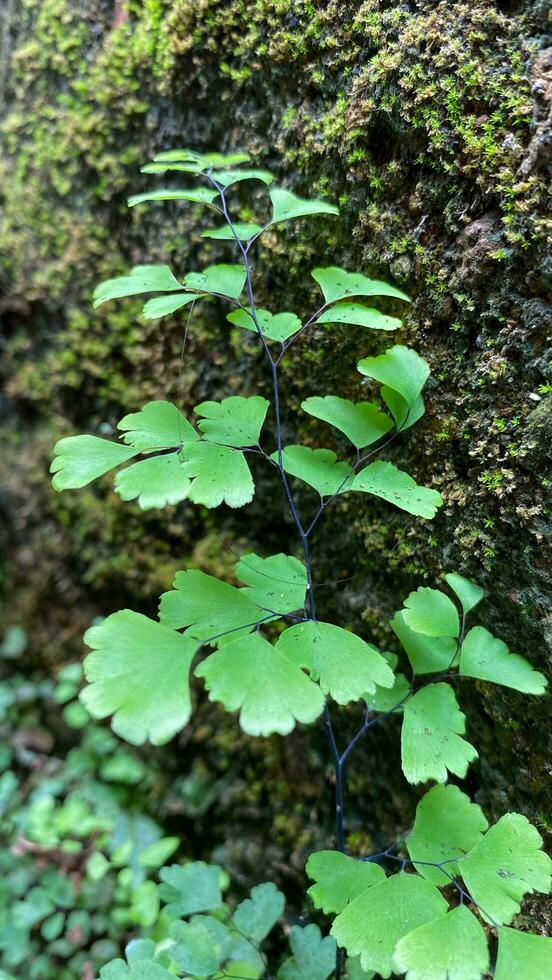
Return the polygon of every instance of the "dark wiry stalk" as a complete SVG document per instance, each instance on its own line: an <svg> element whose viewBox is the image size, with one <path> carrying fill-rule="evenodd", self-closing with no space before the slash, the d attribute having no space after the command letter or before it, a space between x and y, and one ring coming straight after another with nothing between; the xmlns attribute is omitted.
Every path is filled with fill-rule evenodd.
<svg viewBox="0 0 552 980"><path fill-rule="evenodd" d="M309 537L325 510L343 491L348 479L344 480L335 493L325 500L321 498L320 507L308 526L304 526L298 512L283 464L283 451L278 366L291 344L317 320L324 307L311 316L294 336L282 344L279 356L274 358L262 330L256 311L249 255L249 248L259 235L244 245L237 233L229 214L225 197L225 190L208 172L207 176L220 195L222 206L221 210L242 255L248 296L250 305L249 312L257 331L270 366L273 390L277 452L276 461L259 446L252 452L257 452L278 468L291 515L303 547L308 589L308 609L306 606L304 620L316 621L316 610L309 544ZM346 765L352 752L370 728L397 712L414 693L416 680L414 672L408 693L390 709L374 716L367 705L363 723L343 751L339 752L331 719L328 703L324 704L323 717L335 774L336 846L340 852L345 853L344 802L344 778ZM392 853L401 845L397 842L382 852L359 860L372 861L383 859L400 863L402 870L407 866L425 865L441 869L459 894L460 902L470 901L485 915L485 911L476 903L444 865L457 862L457 857L440 862L416 861ZM362 457L357 448L356 459L351 468L353 472L392 441L407 426L410 408L405 418L388 439ZM438 676L439 680L447 676L458 654L465 632L467 618L463 615L460 636L453 658L447 668ZM340 980L344 967L344 949L337 949L335 977ZM243 310L247 309L237 300L234 304ZM262 619L256 623L257 629L266 620ZM488 920L496 925L492 918L487 915ZM267 967L266 973L271 980Z"/></svg>
<svg viewBox="0 0 552 980"><path fill-rule="evenodd" d="M302 544L307 578L308 594L308 610L305 610L306 619L316 621L316 608L309 543L309 535L327 505L323 501L318 513L307 530L303 525L296 506L286 473L283 466L283 446L278 367L281 360L291 343L284 344L279 357L275 360L268 345L257 316L249 256L250 242L245 246L236 231L228 211L224 188L209 175L211 182L219 192L222 205L222 212L243 258L247 292L250 306L249 311L270 366L274 403L277 467L279 471L291 516L295 525ZM324 724L330 748L335 777L335 810L336 844L338 850L345 854L344 797L344 767L349 754L369 726L366 722L362 729L352 741L342 755L338 749L328 704L326 700L323 712ZM344 951L338 948L336 956L335 978L340 980L344 965ZM300 333L316 320L321 309L302 327ZM363 461L358 454L357 466Z"/></svg>

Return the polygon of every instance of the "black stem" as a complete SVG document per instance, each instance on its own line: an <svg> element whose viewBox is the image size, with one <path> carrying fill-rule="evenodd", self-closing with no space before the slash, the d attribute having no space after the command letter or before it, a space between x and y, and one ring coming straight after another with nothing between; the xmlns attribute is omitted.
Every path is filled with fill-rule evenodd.
<svg viewBox="0 0 552 980"><path fill-rule="evenodd" d="M250 243L245 247L235 229L227 207L224 188L211 177L209 178L220 194L223 214L242 255L246 279L246 285L250 306L249 312L254 323L270 366L274 403L277 467L279 471L291 516L300 538L303 550L307 578L308 594L308 608L305 612L306 618L313 621L316 619L316 609L310 552L308 537L316 521L325 508L324 501L318 515L313 524L306 531L299 516L283 464L283 445L278 368L280 360L290 344L284 345L280 356L275 360L272 355L257 316L249 256ZM328 703L324 705L323 717L331 753L335 776L335 813L337 850L345 853L344 800L343 778L344 770L344 763L337 746ZM337 949L335 979L340 980L343 971L344 959L343 950ZM304 325L296 336L303 332L317 317L321 311L318 312Z"/></svg>
<svg viewBox="0 0 552 980"><path fill-rule="evenodd" d="M351 475L365 462L371 457L378 453L392 443L401 430L397 428L386 441L378 446L362 457L360 456L360 452L357 448L357 458L351 467L351 474L346 476L335 492L330 496L321 500L321 504L306 530L307 538L311 534L323 513L330 504L345 491L343 489Z"/></svg>
<svg viewBox="0 0 552 980"><path fill-rule="evenodd" d="M335 807L336 841L337 850L343 853L345 852L344 809L343 764L337 746L328 704L326 702L324 708L324 722L329 743L334 767L335 779Z"/></svg>
<svg viewBox="0 0 552 980"><path fill-rule="evenodd" d="M305 607L305 620L316 621L316 610L309 544L309 537L325 510L342 491L347 481L347 476L334 494L321 501L320 507L306 529L298 513L283 463L283 450L278 367L287 350L319 316L326 307L322 307L306 321L295 335L281 345L281 351L277 359L273 357L257 317L249 256L249 249L260 233L244 246L236 231L228 211L224 189L208 172L207 177L220 193L223 214L242 255L251 315L270 365L274 402L277 461L265 453L260 446L251 451L259 452L279 470L290 512L300 538L304 554L308 591L308 611ZM366 707L363 723L341 754L338 749L328 703L324 704L323 716L335 774L336 849L345 854L344 797L344 775L347 762L351 753L371 727L397 712L414 693L415 677L413 673L410 690L394 707L373 717L370 708ZM444 865L456 862L458 857L439 862L417 861L391 853L401 845L397 841L384 851L359 860L372 861L381 859L399 862L402 870L408 865L425 865L441 869L459 894L461 902L468 900L480 908ZM406 418L384 442L362 457L358 448L351 472L356 470L372 456L391 443L407 425L410 408ZM448 676L460 649L465 635L466 617L463 613L460 634L453 658L439 679ZM344 966L344 950L337 949L335 979L340 980ZM257 627L272 617L270 615L255 623ZM236 306L245 309L238 300ZM496 926L492 918L488 919Z"/></svg>
<svg viewBox="0 0 552 980"><path fill-rule="evenodd" d="M362 725L353 737L341 755L340 762L343 767L352 751L368 730L375 725L397 712L412 695L412 688L393 708L378 714L374 717L370 717L370 711L366 707L365 718Z"/></svg>

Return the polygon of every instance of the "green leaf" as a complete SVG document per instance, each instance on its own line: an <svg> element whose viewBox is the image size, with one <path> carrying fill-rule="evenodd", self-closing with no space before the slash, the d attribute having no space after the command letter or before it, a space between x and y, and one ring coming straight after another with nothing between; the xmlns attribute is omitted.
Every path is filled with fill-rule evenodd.
<svg viewBox="0 0 552 980"><path fill-rule="evenodd" d="M400 872L369 889L353 900L335 919L331 932L339 946L345 947L349 956L360 955L363 970L373 969L384 978L390 977L392 970L392 958L397 942L414 929L445 915L448 906L436 887L417 875Z"/></svg>
<svg viewBox="0 0 552 980"><path fill-rule="evenodd" d="M333 451L326 449L311 449L305 446L291 445L284 449L282 455L282 466L287 473L300 479L315 489L322 496L331 496L339 492L344 492L350 488L353 472L347 462L338 462L336 455ZM278 461L278 452L271 454L274 460Z"/></svg>
<svg viewBox="0 0 552 980"><path fill-rule="evenodd" d="M404 620L409 628L415 632L434 637L458 637L460 629L459 618L455 605L446 594L440 591L426 587L420 587L415 591L411 592L404 602Z"/></svg>
<svg viewBox="0 0 552 980"><path fill-rule="evenodd" d="M273 212L270 224L286 221L297 217L321 214L329 214L336 215L340 212L337 207L320 200L307 200L299 197L287 190L280 188L272 188L269 193L272 202Z"/></svg>
<svg viewBox="0 0 552 980"><path fill-rule="evenodd" d="M394 682L394 674L385 660L376 649L354 634L332 624L310 620L293 625L282 633L278 641L277 649L282 652L292 661L307 670L312 678L319 683L324 694L330 694L339 704L346 704L359 699L366 691L374 692L377 685L390 688Z"/></svg>
<svg viewBox="0 0 552 980"><path fill-rule="evenodd" d="M251 158L249 154L242 152L236 152L232 154L226 155L217 152L201 154L188 148L176 148L160 152L153 158L157 162L188 162L197 166L202 170L209 169L215 167L221 168L223 167L234 166L243 162L248 162Z"/></svg>
<svg viewBox="0 0 552 980"><path fill-rule="evenodd" d="M307 586L307 576L304 564L296 558L282 554L272 555L264 559L252 553L242 555L235 567L235 574L247 587L239 591L263 609L276 610L281 613L289 613L303 608Z"/></svg>
<svg viewBox="0 0 552 980"><path fill-rule="evenodd" d="M481 602L485 595L485 590L461 575L457 573L449 573L444 576L445 580L460 601L464 614L466 615Z"/></svg>
<svg viewBox="0 0 552 980"><path fill-rule="evenodd" d="M202 169L209 169L215 167L221 168L238 164L244 162L248 162L251 158L249 154L242 152L237 152L232 154L226 155L216 152L202 154L188 148L179 148L160 152L153 159L158 162L170 162L177 161L194 163Z"/></svg>
<svg viewBox="0 0 552 980"><path fill-rule="evenodd" d="M186 974L197 975L204 977L212 975L218 971L221 959L213 944L209 933L201 923L196 921L191 923L183 922L175 922L171 928L171 935L176 941L176 945L170 948L170 957Z"/></svg>
<svg viewBox="0 0 552 980"><path fill-rule="evenodd" d="M265 736L274 733L285 735L292 731L296 722L311 723L321 714L324 704L324 698L319 688L276 647L256 633L224 645L200 664L195 671L196 676L203 677L211 699L222 703L227 711L240 711L240 726L248 735Z"/></svg>
<svg viewBox="0 0 552 980"><path fill-rule="evenodd" d="M202 861L189 863L183 866L175 864L161 869L160 878L162 883L159 887L160 898L166 903L166 912L170 915L176 917L188 916L198 912L212 911L221 908L223 904L220 889L222 870L218 865L208 865Z"/></svg>
<svg viewBox="0 0 552 980"><path fill-rule="evenodd" d="M457 644L455 640L449 637L430 637L413 632L406 624L403 611L399 611L395 615L390 624L395 634L401 643L409 659L415 674L423 674L443 671L450 667L457 650Z"/></svg>
<svg viewBox="0 0 552 980"><path fill-rule="evenodd" d="M207 188L187 189L161 188L155 190L133 195L128 198L128 207L130 208L143 203L172 200L181 201L187 201L197 203L211 204L219 195L218 191Z"/></svg>
<svg viewBox="0 0 552 980"><path fill-rule="evenodd" d="M68 910L75 908L75 897L74 884L64 872L51 867L41 875L41 883L50 898L57 907ZM62 819L67 818L69 823L76 818L78 811L82 812L82 806L85 810L87 806L83 798L77 799L78 794L66 796L65 802L58 811L58 816L63 813ZM41 813L51 812L47 803ZM48 791L45 786L43 801L48 797ZM99 821L92 817L92 821L97 829ZM107 739L111 740L111 736L107 735Z"/></svg>
<svg viewBox="0 0 552 980"><path fill-rule="evenodd" d="M255 966L248 960L233 960L225 965L225 976L231 980L257 980L263 974L264 970L263 964Z"/></svg>
<svg viewBox="0 0 552 980"><path fill-rule="evenodd" d="M153 842L140 851L138 859L140 866L151 869L158 869L178 848L180 844L180 838L176 837L164 837Z"/></svg>
<svg viewBox="0 0 552 980"><path fill-rule="evenodd" d="M160 264L158 265L143 265L132 268L129 275L108 280L103 282L96 287L93 296L93 305L95 309L108 300L151 292L171 292L183 290L183 284L177 280L168 266Z"/></svg>
<svg viewBox="0 0 552 980"><path fill-rule="evenodd" d="M233 922L238 931L249 938L253 944L258 945L264 940L283 913L285 901L284 896L271 881L257 886L252 889L250 898L246 899L239 904L233 916Z"/></svg>
<svg viewBox="0 0 552 980"><path fill-rule="evenodd" d="M477 626L469 631L462 645L460 653L460 675L467 676L488 681L526 693L537 695L544 693L548 682L543 674L533 669L530 663L520 655L510 652L506 644L483 627Z"/></svg>
<svg viewBox="0 0 552 980"><path fill-rule="evenodd" d="M200 438L193 427L175 405L167 401L158 400L148 402L139 412L126 415L118 424L117 428L123 432L122 440L134 449L144 452L165 449L181 448L184 442Z"/></svg>
<svg viewBox="0 0 552 980"><path fill-rule="evenodd" d="M112 730L131 743L141 744L148 739L155 745L165 744L187 723L191 710L188 682L188 671L197 647L195 642L140 614L127 610L122 610L107 617L100 625L91 627L84 636L84 642L95 651L87 656L84 666L89 686L82 691L80 697L93 718L105 718L113 713Z"/></svg>
<svg viewBox="0 0 552 980"><path fill-rule="evenodd" d="M58 491L83 487L122 463L127 461L137 455L138 451L98 437L89 435L80 435L61 439L54 445L54 457L50 467L50 472L55 474L52 480L52 486Z"/></svg>
<svg viewBox="0 0 552 980"><path fill-rule="evenodd" d="M33 887L25 893L25 898L12 905L11 912L13 919L13 925L17 928L31 929L39 922L54 912L54 906L50 897L45 889L41 887Z"/></svg>
<svg viewBox="0 0 552 980"><path fill-rule="evenodd" d="M524 933L508 928L500 928L498 932L499 941L498 946L498 956L494 976L494 980L524 980L549 980L552 973L552 938L545 936Z"/></svg>
<svg viewBox="0 0 552 980"><path fill-rule="evenodd" d="M123 960L117 959L109 962L100 969L100 980L128 980L131 976L130 970Z"/></svg>
<svg viewBox="0 0 552 980"><path fill-rule="evenodd" d="M481 980L489 966L489 956L485 932L476 918L465 905L460 905L443 917L419 927L401 938L396 947L393 959L394 969L401 974L406 974L406 980Z"/></svg>
<svg viewBox="0 0 552 980"><path fill-rule="evenodd" d="M139 507L143 510L174 505L187 498L192 482L186 474L186 464L182 463L179 453L172 453L152 457L136 463L118 473L115 479L115 490L124 501L137 499Z"/></svg>
<svg viewBox="0 0 552 980"><path fill-rule="evenodd" d="M143 882L133 891L129 913L129 917L133 923L144 928L149 928L154 925L158 917L160 905L158 891L157 887L153 881L148 880Z"/></svg>
<svg viewBox="0 0 552 980"><path fill-rule="evenodd" d="M318 926L314 924L310 924L304 927L293 926L290 931L290 945L293 955L284 961L277 974L278 980L326 980L331 975L335 968L336 952L336 942L331 936L321 937L321 932Z"/></svg>
<svg viewBox="0 0 552 980"><path fill-rule="evenodd" d="M353 480L351 489L362 492L370 493L389 502L411 514L425 518L433 518L437 510L442 504L443 500L439 492L430 488L419 486L410 475L400 470L389 462L377 460L360 471Z"/></svg>
<svg viewBox="0 0 552 980"><path fill-rule="evenodd" d="M74 701L66 705L62 713L63 718L68 727L76 729L81 729L87 726L89 720L89 716L83 705L82 705L76 701Z"/></svg>
<svg viewBox="0 0 552 980"><path fill-rule="evenodd" d="M413 827L406 839L409 855L414 862L418 872L436 885L444 886L450 883L450 875L458 874L458 866L455 859L463 857L481 838L488 827L487 819L479 806L473 802L455 784L433 786L422 798L418 804ZM425 864L417 864L416 861L437 864L444 862L444 870Z"/></svg>
<svg viewBox="0 0 552 980"><path fill-rule="evenodd" d="M244 454L238 450L205 442L186 443L182 454L187 466L187 473L194 481L188 496L192 501L210 508L218 507L224 501L230 508L238 508L250 502L254 495L254 486L251 474Z"/></svg>
<svg viewBox="0 0 552 980"><path fill-rule="evenodd" d="M185 276L184 283L186 289L224 296L233 299L237 299L242 291L246 278L245 268L241 265L220 264L208 267L201 273L189 273Z"/></svg>
<svg viewBox="0 0 552 980"><path fill-rule="evenodd" d="M395 345L377 357L371 357L360 360L357 366L360 373L377 381L397 392L405 399L409 406L413 404L419 395L429 375L429 367L426 361L413 350L402 345Z"/></svg>
<svg viewBox="0 0 552 980"><path fill-rule="evenodd" d="M329 304L348 297L359 296L386 296L401 299L410 303L409 297L405 293L383 281L371 279L361 274L351 273L337 267L315 268L311 274L313 279L318 283L324 296L325 304Z"/></svg>
<svg viewBox="0 0 552 980"><path fill-rule="evenodd" d="M215 910L215 915L194 915L191 920L192 924L200 924L209 935L213 949L221 961L225 961L224 971L227 976L239 975L244 979L250 977L255 980L264 972L264 963L260 953L251 943L248 939L229 927L225 922L220 921ZM171 935L177 939L180 923L175 921L171 926ZM233 921L228 920L231 927Z"/></svg>
<svg viewBox="0 0 552 980"><path fill-rule="evenodd" d="M258 980L265 972L265 963L262 952L256 949L247 939L235 931L229 932L229 941L226 945L228 950L224 967L224 975L229 978L236 978L236 980Z"/></svg>
<svg viewBox="0 0 552 980"><path fill-rule="evenodd" d="M250 161L251 157L248 153L239 151L229 154L222 154L218 152L214 152L201 155L201 159L210 167L215 167L220 168L232 166Z"/></svg>
<svg viewBox="0 0 552 980"><path fill-rule="evenodd" d="M446 782L448 770L463 779L470 763L479 756L474 747L460 736L465 730L465 716L460 710L453 690L448 684L436 683L421 689L405 704L401 739L402 751L402 766L405 777L410 783L418 783L433 779L438 782Z"/></svg>
<svg viewBox="0 0 552 980"><path fill-rule="evenodd" d="M233 224L234 231L240 241L245 242L249 241L263 230L262 226L254 223L248 223L240 222ZM235 235L227 224L215 229L207 229L201 233L201 237L218 240L235 240Z"/></svg>
<svg viewBox="0 0 552 980"><path fill-rule="evenodd" d="M300 329L301 321L294 313L284 312L275 314L263 309L256 309L255 313L262 332L266 339L283 343ZM227 320L234 325L257 333L257 328L250 312L241 308L227 315Z"/></svg>
<svg viewBox="0 0 552 980"><path fill-rule="evenodd" d="M402 320L382 314L379 310L352 302L345 302L324 311L317 319L316 323L339 323L354 324L377 330L395 330L401 326Z"/></svg>
<svg viewBox="0 0 552 980"><path fill-rule="evenodd" d="M185 306L191 305L201 299L205 299L207 297L193 293L179 293L165 296L158 296L148 301L144 306L142 310L142 314L145 319L156 319L170 315Z"/></svg>
<svg viewBox="0 0 552 980"><path fill-rule="evenodd" d="M399 433L405 431L415 424L425 413L425 406L422 396L418 395L410 405L398 392L397 392L385 385L380 390L381 397L389 409L395 421L396 428Z"/></svg>
<svg viewBox="0 0 552 980"><path fill-rule="evenodd" d="M264 614L246 594L246 590L241 590L199 570L178 571L174 581L175 591L164 593L160 600L159 618L162 623L173 629L187 628L187 634L203 641L213 637L221 637L226 632L244 629L249 632L259 620L264 619ZM236 639L236 634L232 633L232 638Z"/></svg>
<svg viewBox="0 0 552 980"><path fill-rule="evenodd" d="M393 710L402 711L404 703L411 693L411 685L407 679L403 674L395 675L393 687L388 689L378 686L374 693L366 693L362 696L371 711L384 712L388 712Z"/></svg>
<svg viewBox="0 0 552 980"><path fill-rule="evenodd" d="M201 165L196 162L187 162L182 161L178 162L152 162L142 166L139 172L149 174L164 174L168 172L179 172L197 175L201 173L202 169Z"/></svg>
<svg viewBox="0 0 552 980"><path fill-rule="evenodd" d="M257 396L248 397L230 396L219 402L213 401L206 401L195 407L194 411L203 418L198 422L198 427L207 441L237 448L255 446L259 443L261 430L270 404L267 399Z"/></svg>
<svg viewBox="0 0 552 980"><path fill-rule="evenodd" d="M360 961L360 957L347 957L345 964L345 972L348 980L371 980L375 977L375 973L372 971L364 971L361 966Z"/></svg>
<svg viewBox="0 0 552 980"><path fill-rule="evenodd" d="M57 938L62 932L64 930L65 922L65 916L63 912L57 912L44 921L40 930L41 935L47 942L51 942ZM0 977L2 977L1 972Z"/></svg>
<svg viewBox="0 0 552 980"><path fill-rule="evenodd" d="M125 954L128 962L131 963L141 960L152 960L155 954L155 942L151 939L135 939L130 941L125 948Z"/></svg>
<svg viewBox="0 0 552 980"><path fill-rule="evenodd" d="M347 904L368 889L385 880L385 873L380 866L372 862L358 860L337 851L324 850L311 855L307 861L306 873L315 883L307 891L315 906L327 914L341 912Z"/></svg>
<svg viewBox="0 0 552 980"><path fill-rule="evenodd" d="M109 963L100 970L100 980L174 980L174 975L169 973L164 967L148 958L139 960L132 961L130 968L120 959L114 960Z"/></svg>
<svg viewBox="0 0 552 980"><path fill-rule="evenodd" d="M335 396L309 397L301 403L302 409L313 416L327 422L345 434L357 449L361 449L377 441L393 427L392 420L373 403L369 402L354 403L349 400Z"/></svg>
<svg viewBox="0 0 552 980"><path fill-rule="evenodd" d="M149 961L138 961L132 964L131 969L131 975L134 980L173 980L173 975L159 964Z"/></svg>
<svg viewBox="0 0 552 980"><path fill-rule="evenodd" d="M102 765L100 771L102 779L113 782L120 782L129 784L136 784L142 782L145 772L144 767L133 755L121 748L108 758ZM90 719L86 711L87 719Z"/></svg>
<svg viewBox="0 0 552 980"><path fill-rule="evenodd" d="M219 172L215 171L211 175L214 180L225 188L229 187L234 184L246 180L258 180L267 185L271 184L273 180L273 176L266 170L254 169L244 170L228 170Z"/></svg>
<svg viewBox="0 0 552 980"><path fill-rule="evenodd" d="M507 813L479 840L467 855L459 861L460 872L471 895L486 920L499 925L508 924L520 910L521 899L528 893L535 891L549 893L552 882L552 861L542 850L542 837L523 815L516 813Z"/></svg>
<svg viewBox="0 0 552 980"><path fill-rule="evenodd" d="M189 148L173 148L160 152L154 156L154 161L159 162L171 162L175 161L184 162L189 162L198 165L205 160L203 155Z"/></svg>

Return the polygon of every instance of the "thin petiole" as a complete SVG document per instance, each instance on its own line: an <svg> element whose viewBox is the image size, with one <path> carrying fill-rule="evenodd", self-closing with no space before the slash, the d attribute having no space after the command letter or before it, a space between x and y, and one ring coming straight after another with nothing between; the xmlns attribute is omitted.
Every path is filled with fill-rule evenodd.
<svg viewBox="0 0 552 980"><path fill-rule="evenodd" d="M340 762L343 767L352 751L370 728L397 712L402 706L412 695L412 688L392 709L378 714L374 717L369 717L370 713L368 708L366 708L364 723L359 729L340 757Z"/></svg>

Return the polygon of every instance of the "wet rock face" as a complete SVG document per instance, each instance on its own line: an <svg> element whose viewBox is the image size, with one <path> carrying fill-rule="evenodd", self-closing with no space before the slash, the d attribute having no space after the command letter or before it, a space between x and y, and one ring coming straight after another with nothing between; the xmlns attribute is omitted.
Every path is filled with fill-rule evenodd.
<svg viewBox="0 0 552 980"><path fill-rule="evenodd" d="M538 170L550 173L552 158L552 46L542 51L535 60L530 73L531 89L531 94L534 100L533 120L534 134L528 146L519 170L521 176L527 176L532 172Z"/></svg>
<svg viewBox="0 0 552 980"><path fill-rule="evenodd" d="M139 262L168 261L181 273L227 254L199 237L201 216L181 206L126 210L125 197L148 186L137 168L156 150L185 143L204 149L243 147L298 193L324 196L340 204L340 219L296 223L272 236L254 263L261 304L306 315L317 301L307 273L318 263L331 263L392 279L414 297L399 338L428 358L432 370L425 418L388 457L446 497L435 522L415 521L376 502L345 500L314 539L320 614L383 644L393 644L387 621L409 590L455 569L478 580L490 593L482 621L542 669L549 667L552 567L549 552L550 253L547 248L547 157L549 145L550 53L544 46L546 15L541 3L301 3L179 0L146 6L128 20L113 3L34 0L13 9L1 136L0 274L5 402L2 424L11 460L1 503L12 531L5 533L5 608L8 619L27 628L33 663L50 665L81 653L80 637L93 616L127 604L151 613L177 567L190 557L206 571L227 576L236 546L278 551L293 536L271 478L259 470L257 498L247 512L202 514L192 507L145 515L114 498L108 479L97 489L57 496L50 490L46 465L53 440L72 431L114 431L118 418L154 397L182 398L183 407L237 392L268 394L268 379L251 337L232 338L218 309L197 314L181 361L182 320L145 323L133 299L93 314L89 303L94 284ZM234 722L203 704L200 729L185 737L186 753L220 778L206 851L223 838L230 862L254 876L260 844L270 834L274 874L299 875L303 853L332 830L324 741L299 735L290 758L282 747L240 739L252 785L224 782L235 743ZM485 687L461 695L482 760L470 775L470 788L492 816L514 807L541 823L551 804L547 760L549 705ZM329 392L358 399L368 391L354 367L359 357L380 351L386 338L333 328L300 344L284 370L287 437L315 442L323 429L298 413L303 397ZM377 736L352 768L350 827L358 842L383 839L407 825L414 805L395 764L389 774L387 738ZM283 778L299 760L292 800ZM269 772L277 789L268 800L262 784ZM256 835L247 855L234 842ZM306 492L299 501L306 512L314 504ZM343 450L326 430L327 447ZM344 730L356 719L345 711Z"/></svg>
<svg viewBox="0 0 552 980"><path fill-rule="evenodd" d="M499 247L504 245L503 231L499 213L490 213L469 223L459 237L457 244L457 250L459 257L459 263L457 269L457 276L460 283L467 283L471 287L488 279L493 267L494 261L493 256Z"/></svg>

